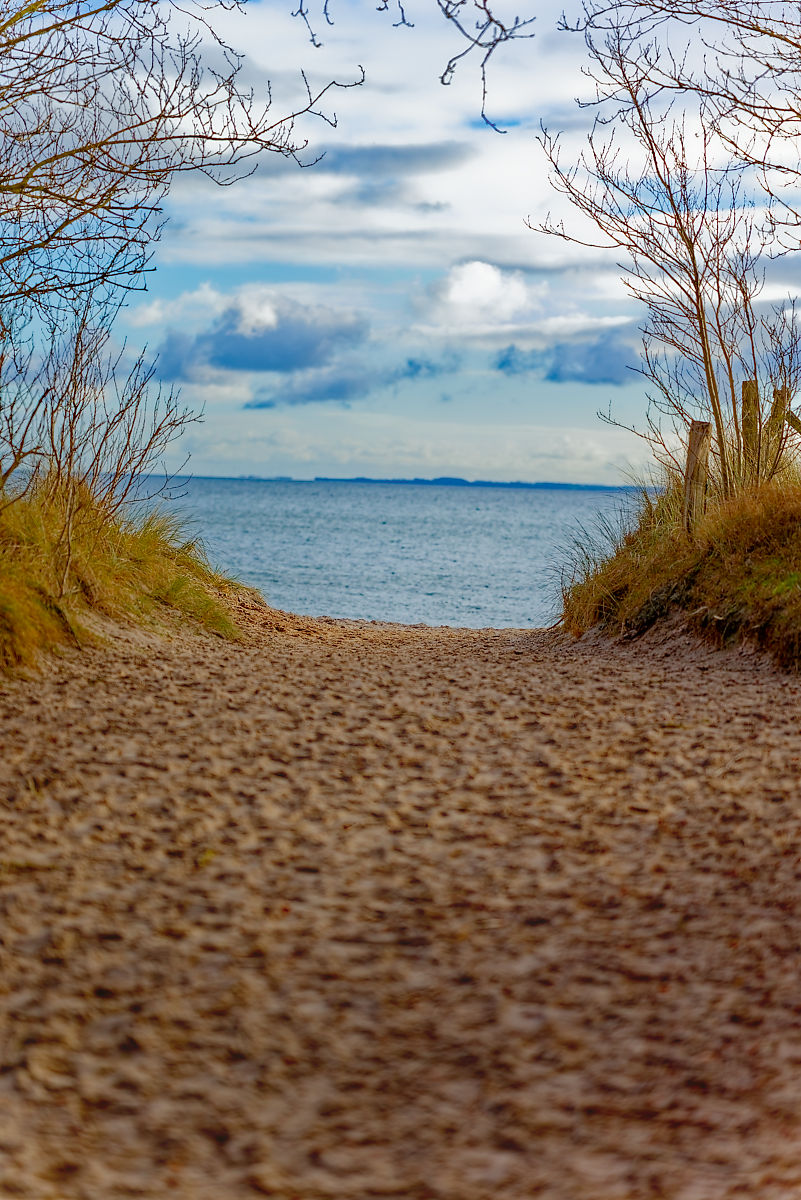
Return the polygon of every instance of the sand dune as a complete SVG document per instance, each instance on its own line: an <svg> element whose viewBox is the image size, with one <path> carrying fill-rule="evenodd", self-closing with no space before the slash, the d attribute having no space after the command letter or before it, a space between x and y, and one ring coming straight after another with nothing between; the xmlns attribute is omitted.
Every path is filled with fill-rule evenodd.
<svg viewBox="0 0 801 1200"><path fill-rule="evenodd" d="M801 1197L801 685L754 656L712 651L676 634L626 646L589 638L574 644L556 632L436 630L295 618L243 602L249 640L241 647L196 634L117 633L112 643L63 656L40 677L0 683L0 1197L51 1200L183 1197L210 1200L271 1196L283 1200L646 1200L781 1200Z"/></svg>

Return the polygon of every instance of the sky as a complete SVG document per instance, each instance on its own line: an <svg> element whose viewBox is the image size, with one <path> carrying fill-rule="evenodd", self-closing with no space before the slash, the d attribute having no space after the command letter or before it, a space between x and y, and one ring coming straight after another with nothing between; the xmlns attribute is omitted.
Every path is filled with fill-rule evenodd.
<svg viewBox="0 0 801 1200"><path fill-rule="evenodd" d="M404 9L414 28L393 27L398 13L376 11L375 0L331 0L333 27L311 6L322 47L315 48L288 0L250 0L244 14L224 13L215 26L230 44L247 52L245 76L259 94L271 87L276 118L299 101L303 68L313 88L333 78L352 81L364 67L364 85L328 93L321 107L330 121L305 117L296 131L307 140L306 167L270 154L252 176L227 189L188 175L174 185L146 294L133 296L122 321L129 342L159 353L159 377L204 417L173 450L169 465L175 469L188 451L194 475L431 477L450 475L474 479L619 483L646 460L640 440L598 418L600 409L625 422L643 422L645 387L636 372L638 311L623 287L613 254L575 247L533 231L527 226L563 210L550 187L536 136L540 123L581 136L573 98L581 89L582 42L556 29L562 5L538 1L534 38L499 50L489 69L487 113L505 132L497 133L482 121L479 64L466 60L448 88L438 78L449 57L463 46L430 0L409 0Z"/></svg>

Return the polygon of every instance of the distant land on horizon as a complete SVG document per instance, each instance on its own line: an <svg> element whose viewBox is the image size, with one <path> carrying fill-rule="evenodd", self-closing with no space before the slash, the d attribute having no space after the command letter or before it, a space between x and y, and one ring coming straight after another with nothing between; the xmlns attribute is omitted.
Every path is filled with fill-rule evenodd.
<svg viewBox="0 0 801 1200"><path fill-rule="evenodd" d="M469 480L459 477L446 476L431 478L376 478L360 476L354 477L333 477L315 476L313 480L299 479L284 475L264 477L250 474L238 476L237 480L259 482L283 482L304 483L309 482L408 485L518 489L554 489L580 491L625 491L638 490L633 485L617 484L589 484L552 481L540 481L536 482L518 481Z"/></svg>

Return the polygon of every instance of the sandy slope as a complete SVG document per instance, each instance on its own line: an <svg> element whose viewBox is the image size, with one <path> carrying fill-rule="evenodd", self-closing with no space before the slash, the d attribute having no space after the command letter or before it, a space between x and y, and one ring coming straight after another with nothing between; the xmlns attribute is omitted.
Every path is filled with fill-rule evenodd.
<svg viewBox="0 0 801 1200"><path fill-rule="evenodd" d="M752 657L708 651L680 638L623 647L589 639L574 645L552 632L435 630L302 620L253 607L246 647L192 635L118 637L112 646L66 656L42 678L0 684L0 1197L100 1200L134 1197L458 1200L712 1200L801 1198L801 686Z"/></svg>

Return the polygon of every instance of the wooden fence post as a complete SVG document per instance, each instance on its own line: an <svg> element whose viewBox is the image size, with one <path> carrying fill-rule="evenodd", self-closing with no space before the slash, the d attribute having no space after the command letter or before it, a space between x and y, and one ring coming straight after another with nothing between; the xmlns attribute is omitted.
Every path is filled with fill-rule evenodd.
<svg viewBox="0 0 801 1200"><path fill-rule="evenodd" d="M765 431L766 457L769 470L774 473L779 467L783 450L784 432L784 427L790 403L790 390L786 387L773 387L773 402Z"/></svg>
<svg viewBox="0 0 801 1200"><path fill-rule="evenodd" d="M711 441L711 422L693 421L690 425L684 483L683 514L683 524L686 531L691 533L698 517L703 513L708 474L708 459Z"/></svg>
<svg viewBox="0 0 801 1200"><path fill-rule="evenodd" d="M756 380L744 380L741 387L741 422L743 449L743 473L746 480L752 480L758 476L760 442L759 399L758 384Z"/></svg>

